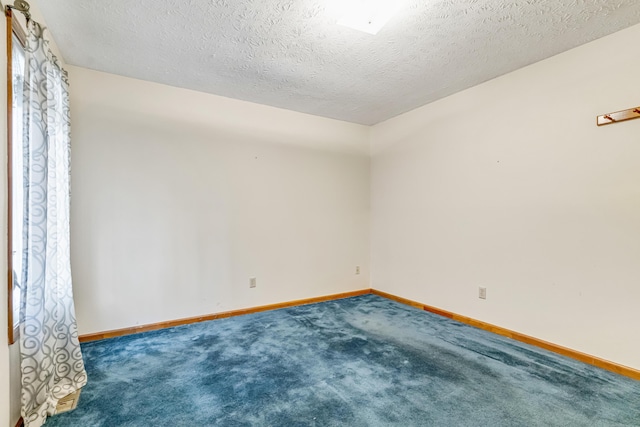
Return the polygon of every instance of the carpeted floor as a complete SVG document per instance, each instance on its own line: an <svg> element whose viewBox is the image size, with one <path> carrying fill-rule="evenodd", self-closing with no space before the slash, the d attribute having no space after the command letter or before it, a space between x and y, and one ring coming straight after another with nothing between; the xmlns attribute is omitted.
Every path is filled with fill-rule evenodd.
<svg viewBox="0 0 640 427"><path fill-rule="evenodd" d="M640 426L640 383L584 364L373 295L365 296L214 321L85 344L83 348L89 379L75 411L51 417L46 426L122 426L135 427L158 426L452 426Z"/></svg>

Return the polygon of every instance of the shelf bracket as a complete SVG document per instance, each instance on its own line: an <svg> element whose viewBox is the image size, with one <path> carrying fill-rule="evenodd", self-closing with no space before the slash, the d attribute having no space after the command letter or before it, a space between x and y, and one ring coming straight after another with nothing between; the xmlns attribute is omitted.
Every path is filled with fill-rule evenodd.
<svg viewBox="0 0 640 427"><path fill-rule="evenodd" d="M630 120L640 118L640 107L636 107L625 110L607 114L598 116L597 119L597 125L602 126Z"/></svg>

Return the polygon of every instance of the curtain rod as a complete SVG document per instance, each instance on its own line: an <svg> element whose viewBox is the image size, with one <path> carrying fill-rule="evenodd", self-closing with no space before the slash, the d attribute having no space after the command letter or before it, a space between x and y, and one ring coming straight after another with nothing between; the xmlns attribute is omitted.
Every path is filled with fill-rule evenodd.
<svg viewBox="0 0 640 427"><path fill-rule="evenodd" d="M30 6L28 2L24 0L15 0L13 5L6 5L5 8L6 11L13 9L22 13L23 13L27 21L31 20L31 15L29 11L30 10Z"/></svg>

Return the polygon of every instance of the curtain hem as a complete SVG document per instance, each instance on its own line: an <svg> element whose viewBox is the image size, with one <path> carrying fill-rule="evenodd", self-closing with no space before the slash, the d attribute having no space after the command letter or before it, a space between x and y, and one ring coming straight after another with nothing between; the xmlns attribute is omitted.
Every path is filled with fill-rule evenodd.
<svg viewBox="0 0 640 427"><path fill-rule="evenodd" d="M21 414L24 421L24 427L40 427L46 423L48 417L56 415L56 409L59 401L68 395L76 392L81 389L86 385L87 381L86 380L81 383L74 386L72 390L68 392L65 396L58 398L51 396L46 401L36 408L33 409L30 414Z"/></svg>

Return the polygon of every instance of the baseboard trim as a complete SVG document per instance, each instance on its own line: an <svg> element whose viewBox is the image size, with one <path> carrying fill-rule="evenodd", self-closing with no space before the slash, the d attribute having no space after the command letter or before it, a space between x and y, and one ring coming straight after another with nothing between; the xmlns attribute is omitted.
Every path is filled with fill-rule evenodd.
<svg viewBox="0 0 640 427"><path fill-rule="evenodd" d="M291 301L243 309L229 311L194 317L174 320L150 324L89 334L78 336L81 343L117 337L184 325L218 319L238 316L290 307L329 301L364 295L371 293L370 288L361 290L317 297Z"/></svg>
<svg viewBox="0 0 640 427"><path fill-rule="evenodd" d="M636 380L640 380L640 370L622 365L530 336L498 326L445 310L374 289L361 290L298 300L249 308L217 313L138 326L78 336L81 343L117 337L212 320L238 316L272 310L347 298L369 294L373 294L454 320L503 336L565 356ZM23 426L22 418L15 427Z"/></svg>
<svg viewBox="0 0 640 427"><path fill-rule="evenodd" d="M640 371L633 368L622 365L574 350L514 331L481 321L444 310L384 292L372 289L370 293L436 314L500 335L531 345L577 360L581 362L601 368L636 380L640 380Z"/></svg>

